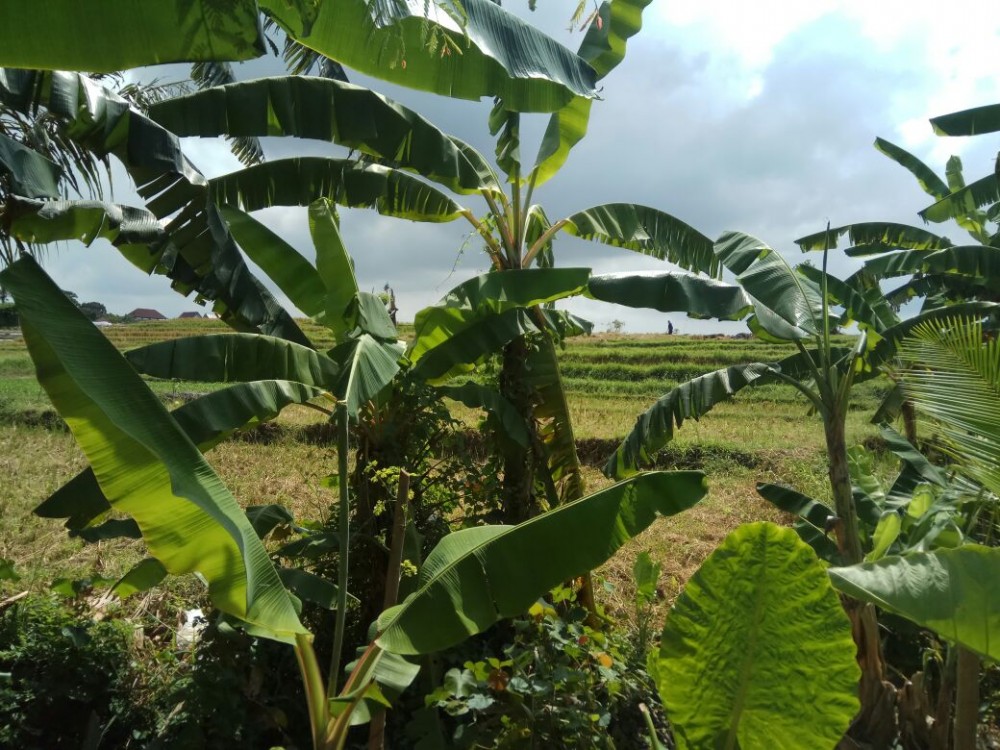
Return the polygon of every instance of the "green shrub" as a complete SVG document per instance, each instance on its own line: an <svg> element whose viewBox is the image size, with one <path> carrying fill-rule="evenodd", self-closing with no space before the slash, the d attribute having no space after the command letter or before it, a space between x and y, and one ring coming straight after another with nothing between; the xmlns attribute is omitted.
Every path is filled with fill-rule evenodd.
<svg viewBox="0 0 1000 750"><path fill-rule="evenodd" d="M100 738L100 747L141 747L133 742L133 729L139 736L149 720L145 710L135 705L132 693L136 677L129 645L131 629L121 622L92 622L47 598L28 598L0 613L0 746L25 749L79 748Z"/></svg>
<svg viewBox="0 0 1000 750"><path fill-rule="evenodd" d="M528 616L513 620L507 627L507 642L490 655L496 644L480 643L480 654L445 672L442 684L425 697L426 706L440 711L444 732L458 748L519 748L548 747L588 749L640 748L649 746L638 704L647 703L663 728L663 719L655 687L633 653L633 642L626 633L612 626L593 628L587 624L588 612L574 602L570 590L558 589L553 593L554 605L535 605Z"/></svg>

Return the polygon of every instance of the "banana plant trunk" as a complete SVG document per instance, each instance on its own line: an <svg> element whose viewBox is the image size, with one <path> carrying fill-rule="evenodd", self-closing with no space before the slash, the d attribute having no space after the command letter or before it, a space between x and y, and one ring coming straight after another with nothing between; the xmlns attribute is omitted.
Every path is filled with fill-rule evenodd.
<svg viewBox="0 0 1000 750"><path fill-rule="evenodd" d="M873 747L891 747L897 733L894 686L885 680L885 665L874 607L844 596L843 602L846 613L851 621L858 661L862 674L859 688L860 710L849 731L849 737ZM836 529L837 541L845 564L856 564L862 562L863 554L848 465L846 442L846 405L838 404L825 415L824 424L829 466L829 476L837 518Z"/></svg>
<svg viewBox="0 0 1000 750"><path fill-rule="evenodd" d="M512 440L502 441L503 480L502 485L502 506L503 522L515 525L531 518L542 511L534 492L534 474L535 458L532 447L538 440L529 441L527 446L519 445ZM499 384L500 393L511 402L529 430L535 431L532 395L527 376L528 342L523 335L504 346Z"/></svg>
<svg viewBox="0 0 1000 750"><path fill-rule="evenodd" d="M976 750L977 728L980 698L979 687L979 657L967 649L957 646L957 665L953 743L954 750Z"/></svg>

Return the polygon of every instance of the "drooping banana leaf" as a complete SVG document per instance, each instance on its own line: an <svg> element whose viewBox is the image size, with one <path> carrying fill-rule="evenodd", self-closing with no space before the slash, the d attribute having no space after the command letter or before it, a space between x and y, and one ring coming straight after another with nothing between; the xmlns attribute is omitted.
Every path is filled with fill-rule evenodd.
<svg viewBox="0 0 1000 750"><path fill-rule="evenodd" d="M772 251L762 251L737 277L738 282L753 300L756 321L767 333L780 340L801 339L817 335L822 329L823 312L822 295L820 288L787 262L778 252ZM743 236L750 246L754 246L754 238ZM728 242L725 234L720 243ZM727 233L737 236L741 233Z"/></svg>
<svg viewBox="0 0 1000 750"><path fill-rule="evenodd" d="M944 136L970 136L1000 131L1000 104L993 104L952 113L929 119L936 134Z"/></svg>
<svg viewBox="0 0 1000 750"><path fill-rule="evenodd" d="M954 244L947 238L930 232L919 227L889 222L863 222L834 228L803 237L794 241L804 251L821 251L829 245L830 249L838 248L838 238L846 235L852 248L847 251L849 255L873 254L899 249L924 250L938 250Z"/></svg>
<svg viewBox="0 0 1000 750"><path fill-rule="evenodd" d="M596 75L586 62L536 29L488 0L464 0L460 3L414 0L370 3L365 0L341 0L306 6L315 18L303 18L301 6L278 0L260 0L260 6L300 43L356 71L400 85L458 98L477 100L485 96L500 97L511 110L526 112L551 112L562 106L573 96L594 96Z"/></svg>
<svg viewBox="0 0 1000 750"><path fill-rule="evenodd" d="M485 312L497 312L517 307L532 307L582 293L586 289L590 273L590 268L537 268L497 271L479 275L453 288L440 300L439 305ZM419 336L420 328L415 322L415 327Z"/></svg>
<svg viewBox="0 0 1000 750"><path fill-rule="evenodd" d="M827 531L827 521L836 516L835 512L826 505L787 486L764 483L758 483L756 489L761 496L783 511L800 517L792 526L801 539L811 547L823 559L837 563L841 562L837 545L831 531Z"/></svg>
<svg viewBox="0 0 1000 750"><path fill-rule="evenodd" d="M792 355L776 363L750 363L732 366L702 375L678 386L662 397L638 418L635 425L612 456L608 460L603 470L606 476L619 479L634 473L672 439L675 428L679 428L686 419L698 419L718 404L731 398L743 388L753 385L774 382L779 373L792 378L807 378L809 373L806 357L811 356L810 352ZM837 348L833 350L835 360L843 356L847 350Z"/></svg>
<svg viewBox="0 0 1000 750"><path fill-rule="evenodd" d="M141 196L150 200L147 207L159 220L175 214L165 226L163 238L150 242L147 256L138 248L127 247L122 251L131 262L148 272L152 269L168 276L180 293L198 292L199 298L213 300L217 314L237 330L255 330L303 343L309 342L288 314L250 272L217 211L207 204L208 182L183 154L177 137L137 111L123 99L89 78L75 73L0 69L0 104L28 114L40 106L61 121L63 131L74 144L100 157L114 155L131 175ZM110 208L106 212L112 217L116 210ZM121 246L124 238L113 239Z"/></svg>
<svg viewBox="0 0 1000 750"><path fill-rule="evenodd" d="M118 0L94 0L85 4L68 0L53 0L40 4L13 0L0 5L0 65L22 68L78 70L92 72L113 72L147 65L198 60L246 60L265 54L264 38L260 26L258 4L253 0L235 0L222 6L208 0L166 0L154 3L123 3Z"/></svg>
<svg viewBox="0 0 1000 750"><path fill-rule="evenodd" d="M415 336L407 356L415 363L414 375L433 381L468 370L484 356L498 350L515 336L538 329L537 323L525 310L556 300L583 293L591 272L585 268L530 268L526 269L494 272L478 276L452 289L439 304L419 311L414 320Z"/></svg>
<svg viewBox="0 0 1000 750"><path fill-rule="evenodd" d="M600 4L588 28L577 54L594 68L598 79L602 79L624 59L628 39L638 33L642 24L642 13L652 0L612 0ZM561 168L573 147L583 139L587 130L592 98L577 96L551 116L541 142L530 180L537 186L545 182Z"/></svg>
<svg viewBox="0 0 1000 750"><path fill-rule="evenodd" d="M443 222L452 221L462 215L463 209L444 193L406 172L373 164L362 164L351 160L316 157L302 157L272 161L215 178L210 183L210 195L215 202L238 206L248 212L279 205L290 206L307 206L322 197L347 207L373 208L382 215L428 222Z"/></svg>
<svg viewBox="0 0 1000 750"><path fill-rule="evenodd" d="M763 363L732 366L702 375L675 388L662 397L638 418L635 425L615 452L608 460L604 468L605 475L611 478L621 479L634 473L672 439L675 427L679 428L686 419L699 419L718 403L729 399L740 390L772 373L775 366Z"/></svg>
<svg viewBox="0 0 1000 750"><path fill-rule="evenodd" d="M326 389L339 378L341 373L337 364L328 357L307 347L277 338L252 334L220 334L188 337L156 343L128 351L124 354L130 364L142 373L153 377L208 382L242 382L271 379L286 380Z"/></svg>
<svg viewBox="0 0 1000 750"><path fill-rule="evenodd" d="M995 175L992 173L987 176L975 181L943 198L930 206L919 212L919 216L926 221L935 222L943 222L953 218L957 220L975 214L977 210L985 206L996 204L1000 199L1000 185Z"/></svg>
<svg viewBox="0 0 1000 750"><path fill-rule="evenodd" d="M719 267L711 240L681 220L657 209L634 204L614 203L596 206L573 214L565 219L564 231L572 235L614 246L628 249L674 263L683 268L717 276Z"/></svg>
<svg viewBox="0 0 1000 750"><path fill-rule="evenodd" d="M688 582L667 619L658 653L649 660L680 750L700 748L834 748L845 733L859 707L856 688L860 677L850 623L815 553L793 531L767 523L745 524L729 535Z"/></svg>
<svg viewBox="0 0 1000 750"><path fill-rule="evenodd" d="M32 149L0 132L0 173L4 173L8 176L10 192L32 198L58 198L60 194L58 184L63 171L58 165Z"/></svg>
<svg viewBox="0 0 1000 750"><path fill-rule="evenodd" d="M690 274L669 272L641 272L599 275L591 277L588 284L588 295L599 300L637 308L648 308L663 312L685 312L694 317L734 320L742 318L752 307L752 302L740 286Z"/></svg>
<svg viewBox="0 0 1000 750"><path fill-rule="evenodd" d="M444 649L488 628L500 619L523 613L543 594L557 584L599 566L632 537L644 530L660 515L674 515L694 505L705 495L705 481L702 472L654 472L636 477L536 517L517 526L482 526L455 532L444 538L427 558L421 569L417 590L401 604L385 611L378 620L377 646L399 655L429 653Z"/></svg>
<svg viewBox="0 0 1000 750"><path fill-rule="evenodd" d="M960 547L884 558L876 562L830 569L829 574L834 586L847 595L907 618L921 626L931 629L950 642L957 643L987 658L995 660L1000 658L1000 600L995 595L996 582L1000 572L1000 549L973 544L965 544Z"/></svg>
<svg viewBox="0 0 1000 750"><path fill-rule="evenodd" d="M305 632L264 548L238 504L160 402L101 333L89 323L29 256L0 273L4 286L15 295L25 337L42 384L91 463L96 478L113 507L133 517L139 525L150 553L174 575L199 571L209 583L209 594L217 608L246 622L258 634L285 641Z"/></svg>
<svg viewBox="0 0 1000 750"><path fill-rule="evenodd" d="M324 389L285 380L264 380L236 384L199 397L173 410L171 415L183 432L202 452L206 452L237 430L273 419L289 404L303 403L328 395ZM111 508L92 471L89 467L70 480L33 510L36 515L48 518L67 518L66 527L72 530L80 530Z"/></svg>
<svg viewBox="0 0 1000 750"><path fill-rule="evenodd" d="M905 251L875 258L866 262L864 271L876 278L881 279L908 275L916 273L925 274L954 274L961 277L991 280L993 284L1000 286L1000 248L980 245L969 245L952 247L932 252L914 251Z"/></svg>
<svg viewBox="0 0 1000 750"><path fill-rule="evenodd" d="M951 192L947 184L931 169L915 156L904 149L890 142L880 138L876 138L874 145L876 149L909 171L917 180L921 188L929 195L938 200L947 197Z"/></svg>
<svg viewBox="0 0 1000 750"><path fill-rule="evenodd" d="M399 103L366 88L339 81L311 76L285 76L236 83L162 101L149 107L149 116L178 136L292 136L333 142L381 159L391 166L415 172L458 193L476 193L481 190L500 191L500 185L489 163L470 146L444 133L419 114Z"/></svg>

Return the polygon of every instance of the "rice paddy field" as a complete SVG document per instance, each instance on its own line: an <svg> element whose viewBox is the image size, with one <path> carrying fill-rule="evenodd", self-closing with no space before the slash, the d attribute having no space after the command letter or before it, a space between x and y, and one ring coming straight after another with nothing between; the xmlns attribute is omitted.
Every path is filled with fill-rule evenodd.
<svg viewBox="0 0 1000 750"><path fill-rule="evenodd" d="M751 520L784 520L755 491L756 482L783 482L817 498L828 497L821 424L794 389L776 384L747 390L696 422L685 423L670 446L657 458L657 466L702 469L709 475L710 497L680 517L659 521L601 570L606 607L627 615L633 558L644 549L663 565L663 610L690 574L731 529ZM88 545L68 538L59 523L32 516L31 509L84 466L82 456L34 378L33 365L22 341L9 333L0 343L0 558L11 560L22 574L21 589L45 588L58 578L95 575L114 578L143 556L139 543L117 541ZM608 484L599 469L640 414L673 386L712 370L747 361L775 361L793 350L745 338L604 334L570 339L559 357L574 419L579 452L592 490ZM335 496L320 481L336 466L334 447L304 428L322 415L294 406L281 415L275 435L266 444L237 437L217 446L208 456L240 501L249 504L272 502L288 505L299 518L324 519ZM204 320L138 323L107 328L104 333L121 350L182 336L226 332L222 322ZM849 420L850 442L874 441L875 430L868 422L885 384L877 382L859 385ZM149 384L169 406L216 387L211 384L155 381ZM475 429L482 415L454 403L453 412ZM303 321L307 334L322 346L326 330Z"/></svg>

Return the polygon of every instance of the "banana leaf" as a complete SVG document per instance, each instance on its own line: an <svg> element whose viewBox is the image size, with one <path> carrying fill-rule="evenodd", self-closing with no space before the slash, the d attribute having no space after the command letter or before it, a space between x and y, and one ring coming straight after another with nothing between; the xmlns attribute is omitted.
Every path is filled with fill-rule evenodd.
<svg viewBox="0 0 1000 750"><path fill-rule="evenodd" d="M1000 104L993 104L952 113L929 119L936 134L944 136L970 136L1000 131Z"/></svg>
<svg viewBox="0 0 1000 750"><path fill-rule="evenodd" d="M404 655L430 653L450 647L496 623L501 618L521 614L553 586L599 566L630 539L648 527L659 516L672 516L696 504L705 494L705 478L701 472L654 472L636 477L536 517L517 526L487 526L470 528L447 535L426 559L417 582L418 589L401 604L385 611L378 619L376 644L386 651Z"/></svg>
<svg viewBox="0 0 1000 750"><path fill-rule="evenodd" d="M209 595L216 607L246 622L255 633L286 641L305 632L265 550L242 510L197 449L154 395L104 336L90 324L31 258L25 256L0 274L3 283L15 296L26 341L43 385L80 445L112 507L136 519L150 553L173 575L199 571L208 582Z"/></svg>
<svg viewBox="0 0 1000 750"><path fill-rule="evenodd" d="M489 0L462 0L461 4L418 0L391 3L348 0L301 6L280 0L260 0L261 7L300 43L356 71L406 87L463 99L478 100L486 95L501 98L510 110L525 112L551 112L561 107L573 96L595 96L596 73L584 60Z"/></svg>
<svg viewBox="0 0 1000 750"><path fill-rule="evenodd" d="M563 230L571 235L634 251L676 264L686 269L717 275L719 267L711 240L681 220L657 209L635 204L613 203L593 207L573 214L565 219Z"/></svg>
<svg viewBox="0 0 1000 750"><path fill-rule="evenodd" d="M8 176L10 192L32 198L58 198L60 194L58 184L63 171L58 165L32 149L0 132L0 173L4 173Z"/></svg>
<svg viewBox="0 0 1000 750"><path fill-rule="evenodd" d="M0 65L22 68L75 70L108 73L147 65L198 60L247 60L266 53L256 0L234 0L222 8L209 0L164 0L154 3L124 4L116 0L93 0L83 3L66 0L50 0L41 4L13 1L0 4Z"/></svg>
<svg viewBox="0 0 1000 750"><path fill-rule="evenodd" d="M740 286L690 274L667 272L641 272L592 276L588 283L588 295L599 300L636 308L648 308L663 312L685 312L693 317L735 320L742 318L752 307L752 302Z"/></svg>
<svg viewBox="0 0 1000 750"><path fill-rule="evenodd" d="M271 161L215 178L210 183L210 196L215 202L239 207L246 211L254 211L273 206L307 206L322 197L344 206L373 208L382 215L428 222L449 222L462 215L463 209L444 193L406 172L373 164L362 164L351 160L316 157L303 157Z"/></svg>
<svg viewBox="0 0 1000 750"><path fill-rule="evenodd" d="M932 170L916 157L904 149L890 142L877 137L874 144L876 149L909 171L917 180L922 190L939 201L949 195L951 191L946 183Z"/></svg>
<svg viewBox="0 0 1000 750"><path fill-rule="evenodd" d="M235 83L165 100L152 105L148 111L150 117L178 136L291 136L332 142L387 161L391 166L415 172L458 193L499 192L502 188L487 161L470 146L444 133L419 114L401 104L371 90L344 82L316 77L285 76Z"/></svg>
<svg viewBox="0 0 1000 750"><path fill-rule="evenodd" d="M846 235L853 248L847 251L849 255L872 254L898 249L925 250L938 250L952 245L951 240L918 227L889 222L863 222L834 228L803 237L794 241L804 251L821 251L829 245L830 250L837 248L839 238Z"/></svg>

